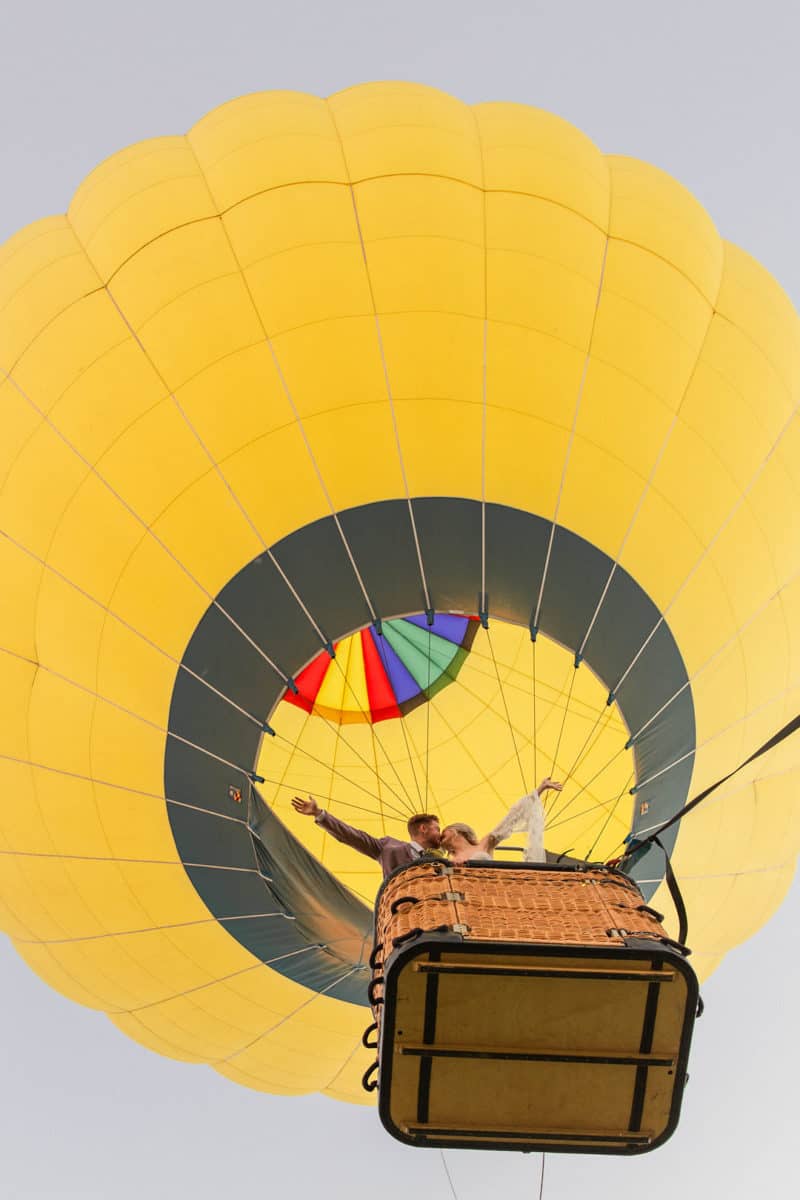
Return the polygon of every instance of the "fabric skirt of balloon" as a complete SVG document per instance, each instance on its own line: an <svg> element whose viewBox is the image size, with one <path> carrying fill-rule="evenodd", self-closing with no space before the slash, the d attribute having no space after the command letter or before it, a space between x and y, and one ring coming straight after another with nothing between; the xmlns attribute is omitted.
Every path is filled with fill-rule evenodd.
<svg viewBox="0 0 800 1200"><path fill-rule="evenodd" d="M515 833L524 832L528 835L524 855L524 862L545 862L544 837L545 818L543 805L537 790L534 790L516 803L492 831L491 836L497 845Z"/></svg>

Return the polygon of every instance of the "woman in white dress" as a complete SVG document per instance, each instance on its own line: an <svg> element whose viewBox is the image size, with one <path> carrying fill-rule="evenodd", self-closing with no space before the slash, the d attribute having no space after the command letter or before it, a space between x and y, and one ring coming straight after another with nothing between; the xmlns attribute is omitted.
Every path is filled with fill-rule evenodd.
<svg viewBox="0 0 800 1200"><path fill-rule="evenodd" d="M527 862L545 862L544 837L545 818L541 795L548 790L562 791L562 784L546 776L534 791L521 798L491 832L480 839L469 825L459 822L451 823L442 830L441 847L448 851L451 862L456 865L469 861L491 861L495 847L515 832L527 832L527 840L523 860Z"/></svg>

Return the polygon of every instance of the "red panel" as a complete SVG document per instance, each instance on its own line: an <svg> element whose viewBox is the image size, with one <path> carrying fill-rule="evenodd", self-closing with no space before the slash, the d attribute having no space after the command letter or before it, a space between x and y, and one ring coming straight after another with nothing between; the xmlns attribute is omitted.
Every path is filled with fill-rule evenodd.
<svg viewBox="0 0 800 1200"><path fill-rule="evenodd" d="M327 651L321 651L295 679L298 690L297 695L288 688L284 695L284 699L310 713L313 709L314 702L321 686L326 673L332 661ZM335 643L334 650L339 645Z"/></svg>
<svg viewBox="0 0 800 1200"><path fill-rule="evenodd" d="M401 713L395 695L381 661L370 630L361 630L361 639L371 718L373 722L400 717Z"/></svg>

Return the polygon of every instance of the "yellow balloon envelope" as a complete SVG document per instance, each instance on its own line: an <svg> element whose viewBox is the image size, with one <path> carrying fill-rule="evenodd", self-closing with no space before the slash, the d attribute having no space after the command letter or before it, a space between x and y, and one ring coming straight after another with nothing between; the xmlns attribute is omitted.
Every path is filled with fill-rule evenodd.
<svg viewBox="0 0 800 1200"><path fill-rule="evenodd" d="M379 881L378 865L329 838L289 801L310 791L338 816L376 835L404 836L408 815L424 810L486 830L545 773L566 780L548 810L547 849L600 860L620 854L628 833L644 836L709 787L719 785L667 838L689 909L693 962L703 976L772 914L787 890L798 854L800 739L790 725L800 707L800 422L800 324L786 296L760 266L720 237L704 209L672 178L635 159L604 155L570 124L537 109L502 103L468 106L431 88L388 82L357 87L326 100L289 91L248 95L211 112L186 135L153 139L115 154L82 183L66 214L29 225L0 249L0 672L0 920L21 955L53 988L108 1015L128 1035L168 1056L210 1064L234 1081L275 1093L316 1091L360 1102L371 904ZM647 896L663 886L664 856L652 847L634 869Z"/></svg>

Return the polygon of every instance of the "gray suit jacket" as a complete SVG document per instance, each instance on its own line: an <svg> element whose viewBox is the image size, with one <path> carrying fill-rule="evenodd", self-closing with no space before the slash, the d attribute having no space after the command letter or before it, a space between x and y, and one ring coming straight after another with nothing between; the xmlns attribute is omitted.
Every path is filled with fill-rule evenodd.
<svg viewBox="0 0 800 1200"><path fill-rule="evenodd" d="M315 819L317 824L337 840L379 862L385 878L398 867L416 861L420 856L420 852L409 842L404 842L389 836L378 838L343 822L325 811Z"/></svg>

